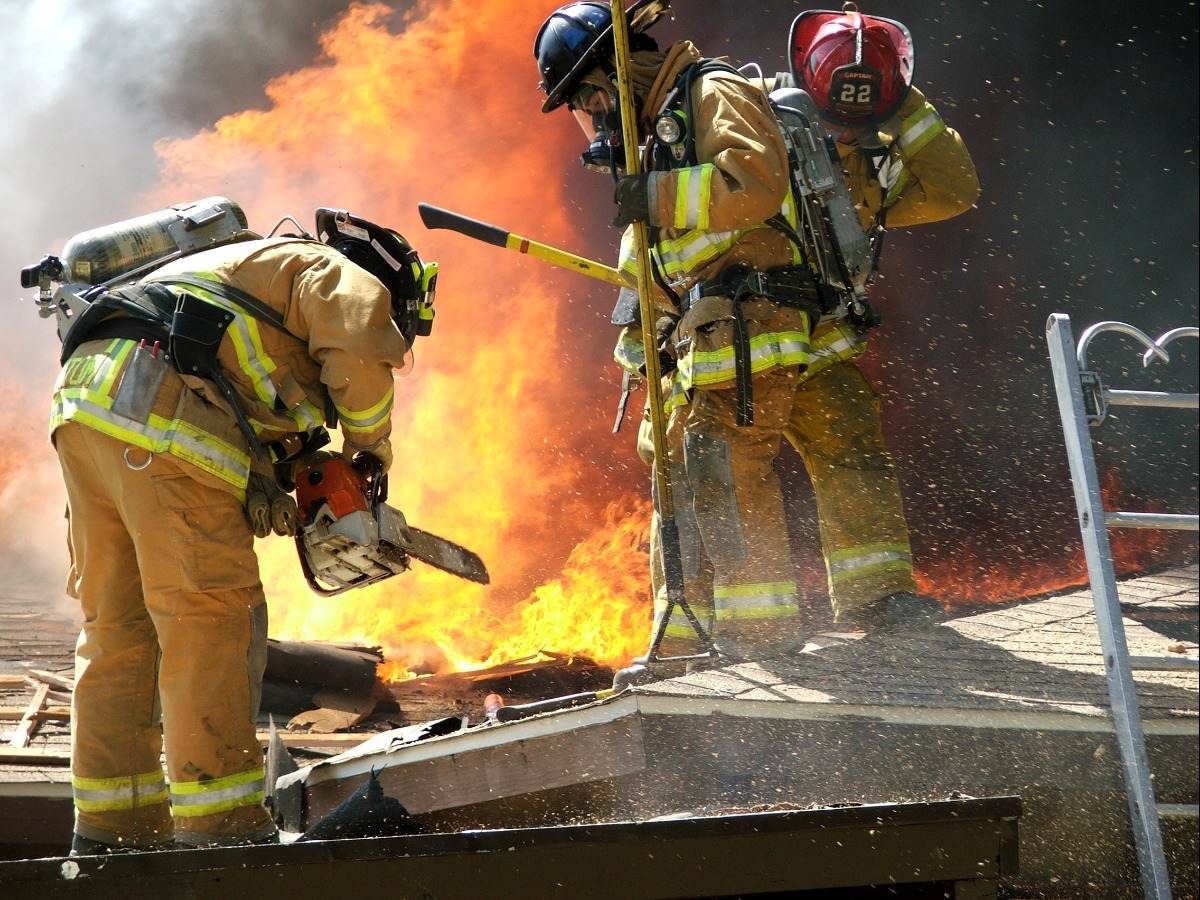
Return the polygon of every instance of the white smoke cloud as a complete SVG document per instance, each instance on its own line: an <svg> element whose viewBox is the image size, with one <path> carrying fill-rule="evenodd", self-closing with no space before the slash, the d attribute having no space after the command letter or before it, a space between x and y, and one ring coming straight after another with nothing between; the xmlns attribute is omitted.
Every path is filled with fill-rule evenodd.
<svg viewBox="0 0 1200 900"><path fill-rule="evenodd" d="M0 483L0 572L36 581L50 601L61 597L66 564L63 493L56 459L45 435L46 414L57 367L58 346L52 322L39 319L17 276L20 268L59 250L72 233L148 211L140 199L157 183L156 140L193 134L225 114L265 104L264 86L273 77L310 62L318 53L317 39L325 23L348 5L348 0L126 0L0 0L0 31L5 63L0 70L0 284L0 303L5 314L0 332L0 407L7 415L0 452L22 457L19 467Z"/></svg>

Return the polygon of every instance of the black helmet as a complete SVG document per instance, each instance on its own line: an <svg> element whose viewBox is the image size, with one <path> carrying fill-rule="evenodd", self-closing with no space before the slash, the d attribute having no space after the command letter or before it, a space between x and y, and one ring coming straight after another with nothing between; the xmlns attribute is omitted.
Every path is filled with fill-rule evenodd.
<svg viewBox="0 0 1200 900"><path fill-rule="evenodd" d="M391 296L392 316L407 343L411 347L416 336L428 334L432 318L432 298L437 269L435 262L424 266L416 252L403 236L396 232L350 214L344 210L320 208L316 212L316 228L319 239L374 276L387 288Z"/></svg>
<svg viewBox="0 0 1200 900"><path fill-rule="evenodd" d="M574 2L561 7L548 17L535 38L534 53L542 79L541 86L548 96L542 107L542 113L550 112L565 103L578 87L580 80L598 65L611 74L611 57L614 52L610 4L601 2ZM640 33L665 13L669 5L668 0L638 0L630 8L631 50L657 49L657 45L652 38Z"/></svg>

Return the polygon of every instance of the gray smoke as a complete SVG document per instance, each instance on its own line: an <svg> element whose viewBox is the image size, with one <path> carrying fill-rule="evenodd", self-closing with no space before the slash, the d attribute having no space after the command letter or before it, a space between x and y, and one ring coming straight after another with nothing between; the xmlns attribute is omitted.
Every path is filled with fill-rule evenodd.
<svg viewBox="0 0 1200 900"><path fill-rule="evenodd" d="M0 523L0 566L7 572L23 572L41 584L57 584L65 562L57 461L45 437L46 410L57 367L58 345L50 322L39 320L18 280L18 269L60 249L67 238L78 231L144 212L138 201L157 182L156 140L191 135L226 114L266 105L264 87L271 78L313 61L322 29L349 4L348 0L214 0L201 4L183 0L0 0L0 35L4 36L5 65L0 68L0 163L0 302L5 303L5 325L0 331L0 378L7 417L0 454L20 456L22 466L0 479L0 500L15 514Z"/></svg>

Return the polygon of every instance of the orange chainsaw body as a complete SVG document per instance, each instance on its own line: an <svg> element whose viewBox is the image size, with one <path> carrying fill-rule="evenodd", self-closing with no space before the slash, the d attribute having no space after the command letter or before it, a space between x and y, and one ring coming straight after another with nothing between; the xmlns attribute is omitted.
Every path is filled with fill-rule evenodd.
<svg viewBox="0 0 1200 900"><path fill-rule="evenodd" d="M310 523L323 504L328 504L334 517L338 519L359 511L369 511L367 479L343 458L333 458L322 462L303 471L297 481L296 489L297 501L305 524Z"/></svg>

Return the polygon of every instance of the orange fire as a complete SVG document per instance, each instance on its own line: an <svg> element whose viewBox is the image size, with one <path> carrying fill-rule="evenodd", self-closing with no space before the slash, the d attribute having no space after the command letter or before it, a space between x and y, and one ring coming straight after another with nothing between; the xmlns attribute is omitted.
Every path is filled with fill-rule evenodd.
<svg viewBox="0 0 1200 900"><path fill-rule="evenodd" d="M267 85L268 107L228 116L192 139L162 143L163 181L144 206L221 193L239 200L260 229L289 212L305 220L316 205L343 207L402 230L426 257L442 262L441 294L434 336L417 344L415 366L397 382L391 499L414 524L471 547L488 563L493 583L486 589L423 567L377 586L328 599L316 597L304 586L290 541L266 541L259 549L276 637L355 640L384 647L390 677L474 668L546 649L621 665L646 646L650 603L645 544L648 475L633 462L629 433L618 444L607 433L607 413L614 393L594 345L613 340L603 321L612 299L608 290L456 235L422 230L415 205L424 199L569 247L588 246L578 229L581 205L565 194L563 172L575 173L580 136L566 115L542 117L530 45L548 5L515 1L416 0L403 15L379 4L353 6L322 39L323 59ZM1001 600L1086 582L1080 553L1057 563L964 564L960 557L925 568L919 583L931 595L960 600ZM1150 533L1122 533L1113 538L1121 571L1146 565L1169 539ZM566 316L568 303L588 312ZM995 547L976 558L996 560Z"/></svg>
<svg viewBox="0 0 1200 900"><path fill-rule="evenodd" d="M587 304L603 315L611 293L454 234L425 232L415 214L418 201L427 200L563 244L579 246L575 211L552 172L572 170L579 136L569 117L543 117L530 46L546 9L517 0L487 3L425 0L401 15L382 5L354 5L322 39L323 59L268 84L269 108L230 115L191 139L160 144L164 178L152 201L219 193L237 198L260 229L288 211L304 220L317 205L343 207L402 230L422 253L443 265L434 336L417 343L414 369L398 378L391 499L413 523L478 551L490 568L493 584L485 589L420 566L380 586L327 599L314 596L302 582L290 541L267 542L259 548L276 637L365 641L384 647L394 674L467 668L545 648L622 664L643 647L648 627L649 586L641 533L650 518L645 505L619 496L638 494L648 477L613 490L601 474L630 452L605 433L613 391L597 360L583 366L578 346L590 336L562 332L566 304ZM604 328L594 340L612 341Z"/></svg>
<svg viewBox="0 0 1200 900"><path fill-rule="evenodd" d="M994 546L984 550L967 547L942 559L926 562L915 575L921 593L952 603L998 603L1018 598L1038 596L1088 584L1088 573L1080 536L1073 530L1058 559L1032 559L1022 556L1016 542L1006 551L1010 558L1002 559ZM1149 530L1116 529L1108 531L1115 572L1118 577L1175 562L1188 555L1189 541L1177 533ZM1117 470L1111 469L1101 477L1103 505L1110 510L1124 509L1138 505L1124 498ZM1164 511L1150 508L1142 511Z"/></svg>

